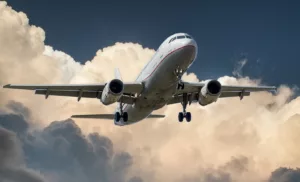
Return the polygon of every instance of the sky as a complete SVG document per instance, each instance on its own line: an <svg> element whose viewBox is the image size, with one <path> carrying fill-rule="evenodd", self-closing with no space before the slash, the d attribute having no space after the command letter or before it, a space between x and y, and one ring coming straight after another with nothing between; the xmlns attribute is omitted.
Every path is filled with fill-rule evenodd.
<svg viewBox="0 0 300 182"><path fill-rule="evenodd" d="M88 1L91 5L73 1L26 1L0 1L0 85L13 84L57 84L104 83L113 78L115 66L119 68L124 81L134 80L147 62L155 53L155 48L169 35L176 32L188 32L197 40L201 54L189 73L183 75L183 81L194 82L211 77L218 78L221 84L258 86L262 84L254 78L262 78L264 83L278 85L278 93L262 92L254 93L242 100L235 98L219 99L215 102L206 106L201 106L197 103L189 105L187 110L193 114L193 121L178 123L177 113L183 110L180 104L168 105L152 113L167 115L162 119L147 119L132 125L122 127L114 125L112 120L69 118L75 114L95 114L114 113L116 104L105 106L97 99L82 98L79 102L73 97L37 96L32 91L0 89L0 181L21 182L146 182L289 182L300 181L300 124L300 98L293 87L297 81L296 46L297 38L297 4L285 1L285 4L256 2L203 2L197 5L187 1L180 4L157 2L105 2L110 4Z"/></svg>
<svg viewBox="0 0 300 182"><path fill-rule="evenodd" d="M284 1L277 0L271 1L242 1L238 0L224 1L194 1L190 0L178 2L172 1L113 1L105 2L93 0L86 1L52 0L35 1L31 0L22 1L18 0L9 0L8 4L13 6L15 10L25 12L30 19L30 23L42 27L46 32L46 38L45 43L72 56L76 60L83 63L93 58L97 50L110 46L117 42L135 42L152 49L157 49L164 39L174 33L183 32L191 34L198 43L199 53L197 60L189 71L197 74L200 79L211 79L226 75L231 76L239 61L246 59L247 61L242 70L242 75L257 79L261 79L264 84L274 85L287 84L291 86L299 85L298 77L299 57L298 52L300 45L299 2L290 0Z"/></svg>

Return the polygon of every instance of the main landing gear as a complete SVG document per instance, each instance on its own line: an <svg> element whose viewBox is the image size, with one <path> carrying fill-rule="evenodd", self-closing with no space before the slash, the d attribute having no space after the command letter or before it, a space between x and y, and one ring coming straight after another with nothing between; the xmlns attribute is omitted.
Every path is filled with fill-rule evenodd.
<svg viewBox="0 0 300 182"><path fill-rule="evenodd" d="M187 94L183 94L183 101L181 103L183 107L183 112L179 112L178 117L179 122L182 122L185 117L186 119L187 120L185 121L190 122L192 118L191 119L191 114L190 112L186 112L186 108L188 103L188 98Z"/></svg>
<svg viewBox="0 0 300 182"><path fill-rule="evenodd" d="M188 96L185 92L183 95L183 99L181 103L183 108L183 112L179 112L178 117L179 122L182 122L185 117L186 119L186 121L189 122L191 121L191 114L190 112L186 112L186 108L188 103ZM179 65L174 71L174 73L179 81L178 80L178 84L177 89L179 90L183 90L184 88L184 84L181 79L185 70L181 69L180 69Z"/></svg>
<svg viewBox="0 0 300 182"><path fill-rule="evenodd" d="M122 117L123 119L123 121L126 122L128 121L128 113L127 112L123 112L123 108L124 104L123 105L121 101L120 103L120 112L116 112L114 118L115 116L115 121L118 122L119 122Z"/></svg>

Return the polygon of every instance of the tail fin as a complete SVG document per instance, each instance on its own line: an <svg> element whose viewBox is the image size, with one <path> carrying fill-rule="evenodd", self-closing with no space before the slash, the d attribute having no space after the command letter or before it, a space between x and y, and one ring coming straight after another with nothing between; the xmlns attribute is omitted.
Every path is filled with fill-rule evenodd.
<svg viewBox="0 0 300 182"><path fill-rule="evenodd" d="M122 78L120 72L118 68L115 68L115 78L121 80L122 82Z"/></svg>

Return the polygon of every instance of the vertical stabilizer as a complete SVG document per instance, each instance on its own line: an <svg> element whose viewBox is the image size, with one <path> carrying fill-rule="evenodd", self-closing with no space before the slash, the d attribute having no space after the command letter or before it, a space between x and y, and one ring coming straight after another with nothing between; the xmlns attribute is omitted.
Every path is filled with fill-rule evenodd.
<svg viewBox="0 0 300 182"><path fill-rule="evenodd" d="M122 78L120 72L118 68L115 68L115 78L121 80L122 82Z"/></svg>

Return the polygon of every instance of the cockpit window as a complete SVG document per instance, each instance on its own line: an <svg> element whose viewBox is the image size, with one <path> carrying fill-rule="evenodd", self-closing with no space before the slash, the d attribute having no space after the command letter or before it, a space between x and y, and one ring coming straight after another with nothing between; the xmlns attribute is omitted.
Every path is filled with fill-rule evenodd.
<svg viewBox="0 0 300 182"><path fill-rule="evenodd" d="M177 36L177 39L184 39L186 37L184 36Z"/></svg>
<svg viewBox="0 0 300 182"><path fill-rule="evenodd" d="M170 43L176 39L176 37L174 37L168 42Z"/></svg>
<svg viewBox="0 0 300 182"><path fill-rule="evenodd" d="M187 38L188 39L192 39L192 37L188 35L179 35L181 36L174 37L171 39L170 39L169 43L170 43L175 40L178 39L183 39Z"/></svg>

